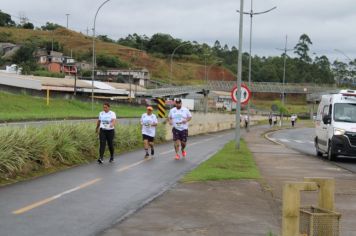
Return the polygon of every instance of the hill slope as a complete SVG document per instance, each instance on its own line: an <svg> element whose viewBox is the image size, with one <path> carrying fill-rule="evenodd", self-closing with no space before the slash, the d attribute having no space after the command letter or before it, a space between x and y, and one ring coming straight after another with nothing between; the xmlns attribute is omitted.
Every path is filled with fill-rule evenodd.
<svg viewBox="0 0 356 236"><path fill-rule="evenodd" d="M84 36L86 35L62 28L51 31L32 30L15 28L0 27L0 42L10 42L20 44L28 40L41 42L42 41L56 41L63 45L64 51L66 55L70 55L72 51L74 57L90 60L90 55L92 55L92 37ZM150 72L152 79L168 82L170 75L170 60L158 58L139 50L119 45L115 43L110 43L97 40L96 43L96 54L102 54L113 55L124 61L129 63L131 67L143 68L147 68ZM175 60L173 66L173 75L172 82L178 84L196 84L204 82L205 74L205 69L204 65L186 61L179 61ZM228 69L215 66L209 72L209 79L215 79L234 80L234 77Z"/></svg>

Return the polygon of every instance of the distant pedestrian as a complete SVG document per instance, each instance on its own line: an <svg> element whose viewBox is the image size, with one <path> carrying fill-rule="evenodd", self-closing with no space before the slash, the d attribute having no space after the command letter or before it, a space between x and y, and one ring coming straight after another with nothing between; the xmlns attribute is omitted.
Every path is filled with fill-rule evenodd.
<svg viewBox="0 0 356 236"><path fill-rule="evenodd" d="M293 128L295 125L296 119L296 115L292 114L294 115L291 115L291 122Z"/></svg>
<svg viewBox="0 0 356 236"><path fill-rule="evenodd" d="M249 124L249 116L247 115L244 116L244 122L246 130Z"/></svg>
<svg viewBox="0 0 356 236"><path fill-rule="evenodd" d="M104 163L103 162L103 157L105 152L106 144L107 142L109 149L110 154L110 158L109 162L113 162L114 160L114 144L113 142L115 134L116 115L114 111L110 111L110 104L108 103L104 103L103 106L103 111L99 113L99 117L97 121L96 129L96 133L99 133L100 146L99 149L99 159L96 161L100 164Z"/></svg>
<svg viewBox="0 0 356 236"><path fill-rule="evenodd" d="M268 119L270 127L272 126L272 120L273 116L271 112L268 117Z"/></svg>
<svg viewBox="0 0 356 236"><path fill-rule="evenodd" d="M175 151L176 152L175 159L178 160L180 159L179 150L181 147L181 152L183 157L187 156L186 149L185 151L188 135L188 123L192 118L192 116L188 108L182 106L182 102L179 98L175 100L175 107L171 109L168 116L169 124L174 126L173 127L172 131Z"/></svg>
<svg viewBox="0 0 356 236"><path fill-rule="evenodd" d="M276 115L274 115L273 120L273 124L274 126L277 125L277 119L278 119Z"/></svg>
<svg viewBox="0 0 356 236"><path fill-rule="evenodd" d="M151 149L150 151L152 158L154 155L154 140L156 132L156 127L158 123L158 122L157 118L155 114L153 114L153 110L152 106L148 106L147 108L147 112L143 114L142 114L141 118L142 134L144 144L145 156L143 157L148 158L149 156L149 148Z"/></svg>

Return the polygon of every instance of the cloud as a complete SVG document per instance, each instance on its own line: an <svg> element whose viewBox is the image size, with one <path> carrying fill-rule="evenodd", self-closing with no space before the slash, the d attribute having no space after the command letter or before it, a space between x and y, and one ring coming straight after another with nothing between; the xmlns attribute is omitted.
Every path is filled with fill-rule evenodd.
<svg viewBox="0 0 356 236"><path fill-rule="evenodd" d="M223 44L227 44L231 47L238 44L238 15L235 10L239 8L239 1L233 0L216 1L216 0L112 0L103 6L97 17L96 28L98 34L107 35L114 39L126 36L131 33L145 34L149 36L158 32L170 34L175 37L185 40L204 42L211 44L218 40ZM341 60L346 58L333 50L337 47L350 57L356 58L356 48L354 44L356 37L356 33L353 29L353 25L356 21L355 8L356 4L354 0L257 0L253 0L253 6L254 12L263 11L277 5L277 10L261 15L253 16L253 53L261 56L280 55L280 52L276 49L284 46L285 35L288 35L289 47L293 47L298 41L300 35L304 33L309 35L313 43L311 50L319 55L324 54L333 59L337 58ZM91 30L96 10L103 1L95 0L63 0L59 2L52 0L1 0L3 11L16 15L22 12L38 27L48 21L66 25L66 13L69 13L69 28L86 33L87 29ZM244 50L248 50L249 34L249 25L250 19L247 14L244 18ZM245 0L245 11L250 11L250 0Z"/></svg>

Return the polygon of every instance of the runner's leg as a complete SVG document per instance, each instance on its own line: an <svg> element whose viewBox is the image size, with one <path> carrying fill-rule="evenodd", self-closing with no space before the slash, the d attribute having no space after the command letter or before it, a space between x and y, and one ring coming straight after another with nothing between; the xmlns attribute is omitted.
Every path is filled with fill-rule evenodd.
<svg viewBox="0 0 356 236"><path fill-rule="evenodd" d="M100 143L99 152L99 157L102 161L105 152L106 144L106 138L105 131L101 129L100 128L99 139Z"/></svg>

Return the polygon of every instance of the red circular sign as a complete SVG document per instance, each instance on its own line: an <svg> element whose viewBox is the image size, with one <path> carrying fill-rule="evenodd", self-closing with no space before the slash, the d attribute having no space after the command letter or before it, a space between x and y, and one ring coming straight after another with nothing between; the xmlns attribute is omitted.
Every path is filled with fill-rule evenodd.
<svg viewBox="0 0 356 236"><path fill-rule="evenodd" d="M241 86L241 104L245 105L246 104L247 104L251 96L251 92L247 86L243 84ZM233 102L237 103L237 86L236 86L232 89L231 93L231 97L233 101Z"/></svg>

